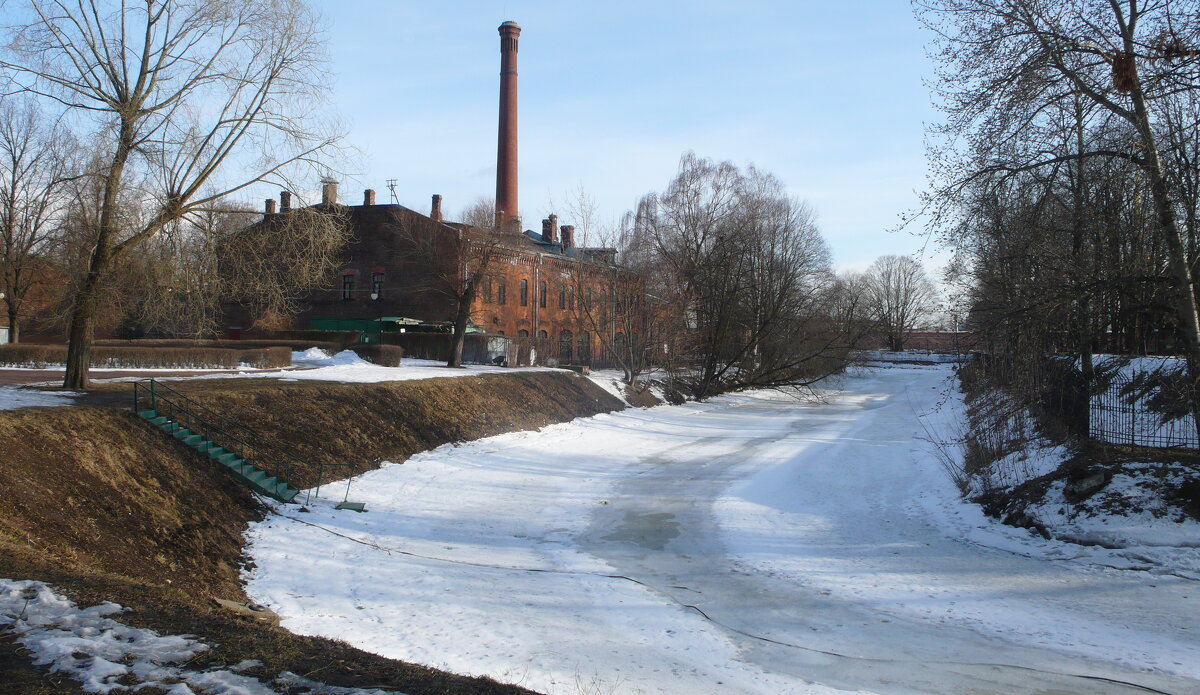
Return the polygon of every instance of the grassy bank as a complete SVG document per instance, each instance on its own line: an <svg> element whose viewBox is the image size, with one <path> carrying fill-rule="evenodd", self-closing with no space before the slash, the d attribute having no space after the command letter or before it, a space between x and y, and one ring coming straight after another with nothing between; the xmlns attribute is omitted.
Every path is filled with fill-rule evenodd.
<svg viewBox="0 0 1200 695"><path fill-rule="evenodd" d="M137 420L131 413L110 408L63 407L0 411L0 577L43 580L58 585L83 606L110 600L131 608L120 620L172 634L190 633L219 646L204 656L200 667L259 659L264 676L287 670L335 685L394 688L410 693L514 693L527 691L485 679L466 678L377 657L333 641L302 637L228 613L212 604L213 597L245 601L239 581L243 531L264 512L260 503L216 465ZM620 403L586 379L557 371L372 384L289 383L256 379L177 382L194 398L319 462L346 462L356 473L446 443L542 426L620 408ZM0 636L0 693L75 692L70 682L53 682L15 651L10 639Z"/></svg>

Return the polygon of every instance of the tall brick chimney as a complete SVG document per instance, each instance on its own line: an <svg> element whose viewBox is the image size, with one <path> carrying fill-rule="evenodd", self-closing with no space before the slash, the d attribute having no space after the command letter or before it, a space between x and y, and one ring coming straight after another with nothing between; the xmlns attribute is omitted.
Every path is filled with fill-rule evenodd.
<svg viewBox="0 0 1200 695"><path fill-rule="evenodd" d="M518 44L521 28L515 22L505 21L498 29L501 39L501 59L496 190L495 203L500 228L505 228L503 221L519 217L518 202L517 63Z"/></svg>
<svg viewBox="0 0 1200 695"><path fill-rule="evenodd" d="M443 221L442 204L442 196L438 194L433 194L432 197L430 218L435 221L439 222Z"/></svg>
<svg viewBox="0 0 1200 695"><path fill-rule="evenodd" d="M564 250L570 249L574 247L574 233L575 227L571 225L562 225L561 230L562 246Z"/></svg>
<svg viewBox="0 0 1200 695"><path fill-rule="evenodd" d="M376 203L376 195L374 189L364 189L364 199L363 206L374 206Z"/></svg>
<svg viewBox="0 0 1200 695"><path fill-rule="evenodd" d="M292 194L288 191L280 191L280 212L286 212L291 210L291 202Z"/></svg>
<svg viewBox="0 0 1200 695"><path fill-rule="evenodd" d="M265 200L265 215L271 215L276 213L276 202L273 198Z"/></svg>

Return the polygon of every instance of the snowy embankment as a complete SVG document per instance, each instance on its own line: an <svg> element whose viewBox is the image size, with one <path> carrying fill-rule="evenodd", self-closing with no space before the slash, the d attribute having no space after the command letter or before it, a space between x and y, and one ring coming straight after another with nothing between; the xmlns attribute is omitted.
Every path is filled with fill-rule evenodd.
<svg viewBox="0 0 1200 695"><path fill-rule="evenodd" d="M1081 499L1068 493L1069 479L1062 473L1048 482L1040 478L1054 474L1077 453L1070 446L1043 438L1032 415L998 390L978 396L972 406L976 423L973 434L980 451L1007 451L965 478L968 497L987 496L1006 500L1003 515L1017 511L1023 520L1043 529L1051 537L1065 541L1071 555L1090 558L1093 562L1119 568L1147 568L1162 572L1173 572L1200 579L1200 520L1186 510L1187 500L1181 492L1191 485L1200 485L1200 474L1194 466L1158 461L1106 461L1085 470L1106 480L1098 490ZM1152 438L1177 429L1191 427L1191 417L1164 424L1160 415L1150 410L1147 395L1122 394L1126 412L1119 420L1130 423L1141 436ZM1097 356L1098 367L1111 369L1115 378L1127 382L1146 374L1164 371L1169 374L1180 368L1175 358L1141 358L1122 360L1109 356ZM963 428L949 421L933 427L947 439L963 439ZM1101 416L1100 397L1093 395L1091 401L1093 437L1104 438L1096 426ZM1021 442L1021 447L1013 451L1011 442ZM956 417L960 423L966 420L965 414Z"/></svg>
<svg viewBox="0 0 1200 695"><path fill-rule="evenodd" d="M801 403L777 393L741 394L698 404L622 412L441 448L364 475L355 483L354 498L367 503L368 514L339 513L323 503L300 515L282 509L248 531L249 551L258 567L246 576L248 594L279 613L291 631L335 638L383 655L520 684L543 692L764 693L1030 691L1127 692L1120 682L1137 682L1172 693L1200 686L1200 645L1192 634L1196 584L1186 577L1196 549L1179 548L1150 571L1116 572L1102 550L1047 540L986 518L976 505L965 503L926 442L918 416L944 425L961 417L961 405L946 366L855 371L820 401Z"/></svg>
<svg viewBox="0 0 1200 695"><path fill-rule="evenodd" d="M249 661L225 668L195 669L187 665L211 647L190 636L162 636L152 630L129 627L112 618L123 611L122 606L109 602L83 610L42 582L0 579L0 631L28 651L35 664L77 681L86 693L130 692L152 687L160 688L170 695L192 695L198 693L223 693L231 695L272 695L282 688L298 695L384 695L384 691L327 686L283 671L270 684L238 672L262 666L258 661Z"/></svg>

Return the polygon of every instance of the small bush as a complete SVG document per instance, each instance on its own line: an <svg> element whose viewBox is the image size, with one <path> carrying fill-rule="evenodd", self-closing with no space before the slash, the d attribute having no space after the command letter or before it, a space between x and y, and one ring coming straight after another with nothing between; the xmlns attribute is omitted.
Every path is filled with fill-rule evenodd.
<svg viewBox="0 0 1200 695"><path fill-rule="evenodd" d="M202 347L119 347L106 345L93 347L91 353L91 367L98 369L108 368L235 369L245 364L257 368L276 368L289 366L291 362L291 348L275 347L248 349L237 349ZM66 363L67 347L60 345L17 345L0 345L0 365L16 367L42 367Z"/></svg>
<svg viewBox="0 0 1200 695"><path fill-rule="evenodd" d="M401 366L401 361L405 353L401 347L387 345L364 345L351 348L359 357L367 361L381 366L396 367Z"/></svg>

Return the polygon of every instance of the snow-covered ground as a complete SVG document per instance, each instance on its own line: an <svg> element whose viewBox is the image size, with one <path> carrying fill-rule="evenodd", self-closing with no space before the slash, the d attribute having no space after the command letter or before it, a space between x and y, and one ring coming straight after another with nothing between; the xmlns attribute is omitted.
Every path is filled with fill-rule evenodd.
<svg viewBox="0 0 1200 695"><path fill-rule="evenodd" d="M308 695L385 695L382 690L333 687L306 679L289 672L281 672L270 684L239 672L262 666L261 662L248 661L226 668L195 669L187 667L191 661L211 647L190 636L162 636L152 630L129 627L111 617L122 613L122 607L110 602L82 609L42 582L0 579L0 628L6 639L13 639L29 653L35 663L78 682L83 690L90 693L129 692L155 686L171 695L219 694L224 695L274 695L280 687L288 688L287 692Z"/></svg>
<svg viewBox="0 0 1200 695"><path fill-rule="evenodd" d="M855 371L820 400L802 403L778 393L741 394L699 404L626 411L435 450L366 474L355 483L352 497L367 504L367 514L338 512L321 502L304 515L283 507L247 533L256 570L246 576L250 596L278 612L290 630L342 639L373 652L469 674L483 674L548 693L926 693L1143 692L1142 686L1177 695L1200 691L1200 586L1187 570L1197 562L1197 548L1167 548L1137 571L1113 569L1105 550L1049 541L987 519L975 505L964 503L922 436L962 417L947 365Z"/></svg>
<svg viewBox="0 0 1200 695"><path fill-rule="evenodd" d="M24 389L14 386L2 386L0 390L0 410L9 410L30 407L72 405L72 400L82 394L77 392L65 391L53 392Z"/></svg>

